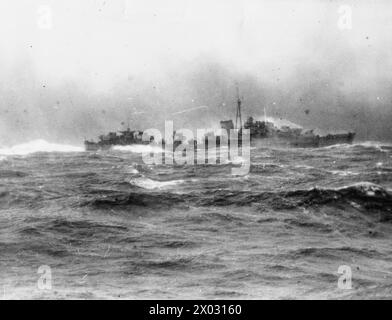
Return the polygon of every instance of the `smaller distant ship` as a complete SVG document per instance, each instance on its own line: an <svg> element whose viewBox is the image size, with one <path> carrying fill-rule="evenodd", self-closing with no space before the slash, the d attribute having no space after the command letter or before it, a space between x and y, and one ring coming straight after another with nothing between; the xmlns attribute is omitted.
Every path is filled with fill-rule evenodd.
<svg viewBox="0 0 392 320"><path fill-rule="evenodd" d="M99 136L99 141L97 142L86 140L84 142L85 147L86 151L90 151L107 150L114 146L124 146L136 144L142 144L146 145L150 143L149 141L143 141L142 137L144 132L136 130L132 131L128 126L127 130L121 131L120 130L118 135L117 132L109 132L108 134Z"/></svg>
<svg viewBox="0 0 392 320"><path fill-rule="evenodd" d="M143 131L135 130L131 130L128 126L127 130L116 132L110 132L105 135L100 135L98 138L98 142L87 140L84 141L85 149L87 151L91 151L108 150L115 146L145 145L148 145L155 140L152 136L149 141L143 140ZM174 130L173 135L173 142L171 145L172 148L177 148L183 141L183 137L179 136L179 137L176 136L176 132ZM164 148L166 143L166 142L162 138L162 144Z"/></svg>

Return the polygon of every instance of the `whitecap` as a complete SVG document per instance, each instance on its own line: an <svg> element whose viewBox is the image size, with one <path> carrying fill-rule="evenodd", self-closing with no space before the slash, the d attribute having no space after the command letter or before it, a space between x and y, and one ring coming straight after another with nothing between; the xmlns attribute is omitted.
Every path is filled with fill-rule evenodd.
<svg viewBox="0 0 392 320"><path fill-rule="evenodd" d="M232 160L227 160L227 164L241 165L249 161L246 160L246 159L240 156L235 156L230 159Z"/></svg>
<svg viewBox="0 0 392 320"><path fill-rule="evenodd" d="M316 169L312 166L306 165L295 165L295 168L301 168L311 170L312 169Z"/></svg>
<svg viewBox="0 0 392 320"><path fill-rule="evenodd" d="M0 155L26 155L38 152L82 152L84 149L81 147L69 145L50 143L44 140L40 139L10 147L6 147L0 148Z"/></svg>
<svg viewBox="0 0 392 320"><path fill-rule="evenodd" d="M350 188L355 188L359 190L369 196L373 196L378 192L386 192L387 190L381 186L370 182L360 182L347 186L342 187L337 189L338 190L342 190Z"/></svg>
<svg viewBox="0 0 392 320"><path fill-rule="evenodd" d="M319 149L326 149L326 150L330 149L345 148L349 148L355 146L356 146L356 144L354 145L349 144L345 143L341 144L335 144L327 146L316 148Z"/></svg>
<svg viewBox="0 0 392 320"><path fill-rule="evenodd" d="M357 172L354 172L346 170L330 170L332 171L327 171L335 175L344 176L355 176L361 174Z"/></svg>
<svg viewBox="0 0 392 320"><path fill-rule="evenodd" d="M131 166L129 170L128 169L128 173L133 174L138 174L139 172L137 169Z"/></svg>
<svg viewBox="0 0 392 320"><path fill-rule="evenodd" d="M134 144L135 145L121 146L115 146L114 145L113 150L126 152L141 153L161 153L165 151L161 148L157 146L146 145Z"/></svg>
<svg viewBox="0 0 392 320"><path fill-rule="evenodd" d="M391 151L388 149L392 148L392 144L390 143L381 142L375 141L364 141L366 142L362 142L354 144L353 146L360 146L369 148L373 148L377 150L378 151L386 153L386 152Z"/></svg>
<svg viewBox="0 0 392 320"><path fill-rule="evenodd" d="M130 183L139 187L146 189L160 189L173 186L180 184L184 182L184 180L177 180L163 181L159 181L153 180L145 177L141 177L139 178L135 178L130 181Z"/></svg>

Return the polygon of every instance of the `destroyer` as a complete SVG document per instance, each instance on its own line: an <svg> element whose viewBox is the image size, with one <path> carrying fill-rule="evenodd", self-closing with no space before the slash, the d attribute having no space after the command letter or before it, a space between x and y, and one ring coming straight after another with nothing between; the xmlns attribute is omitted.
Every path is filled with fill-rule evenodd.
<svg viewBox="0 0 392 320"><path fill-rule="evenodd" d="M218 146L230 137L230 130L236 129L238 133L238 140L235 142L242 146L242 129L248 129L249 131L251 144L260 144L261 146L294 147L298 147L302 148L307 147L315 148L337 144L351 144L355 136L355 132L347 131L333 132L323 132L317 129L305 129L297 125L279 125L267 120L266 112L264 107L264 118L261 122L249 116L243 125L241 111L242 101L238 95L237 101L236 120L234 125L233 120L220 121L221 128L228 132L226 137L221 135L212 133L216 137L211 137L211 133L206 134L204 138L200 141L207 149L209 138L216 139L216 146ZM147 145L154 141L154 137L143 141L143 131L131 130L128 126L127 130L116 132L110 132L105 135L100 135L98 142L86 140L84 142L86 151L107 150L114 146L124 146L138 144ZM195 140L185 142L182 136L174 131L172 143L173 150L183 143L192 143L196 151L199 143ZM166 141L162 140L162 146L164 147ZM229 146L231 141L227 141Z"/></svg>
<svg viewBox="0 0 392 320"><path fill-rule="evenodd" d="M132 132L129 127L124 131L119 131L119 135L115 132L109 132L108 134L99 136L99 141L97 142L86 140L84 141L85 149L88 151L107 150L114 146L123 146L137 144L147 144L151 143L147 141L143 141L142 136L143 138L143 132L137 130Z"/></svg>
<svg viewBox="0 0 392 320"><path fill-rule="evenodd" d="M88 140L84 140L85 150L88 151L108 150L115 146L143 145L148 145L155 141L158 145L161 142L161 147L165 148L166 143L164 139L160 141L156 141L153 136L146 135L143 140L143 136L145 132L137 130L131 130L128 126L127 130L116 132L110 132L105 135L100 135L98 142ZM177 134L176 131L173 131L173 139L171 143L168 143L168 148L174 150L185 141L181 134Z"/></svg>
<svg viewBox="0 0 392 320"><path fill-rule="evenodd" d="M237 92L237 99L236 122L235 127L232 120L220 121L221 128L227 130L238 129L240 133L242 129L249 129L250 135L251 143L255 144L258 142L262 145L269 146L298 147L303 148L308 147L315 148L333 145L336 144L351 144L353 141L356 133L351 131L330 132L326 132L316 129L305 129L297 125L285 125L279 126L270 121L267 121L266 111L264 107L264 117L263 121L255 121L253 117L249 117L243 125L242 123L241 108L242 102Z"/></svg>

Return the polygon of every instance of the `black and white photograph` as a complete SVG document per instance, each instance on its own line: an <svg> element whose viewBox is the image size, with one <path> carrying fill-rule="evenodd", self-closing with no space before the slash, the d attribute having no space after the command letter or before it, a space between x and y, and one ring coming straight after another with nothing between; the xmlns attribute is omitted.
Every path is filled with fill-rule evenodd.
<svg viewBox="0 0 392 320"><path fill-rule="evenodd" d="M185 318L187 314L236 317L244 313L246 300L390 300L392 294L392 1L385 0L48 0L0 0L0 300L124 300L151 301L144 311L145 317ZM190 310L175 301L197 301ZM212 306L202 301L218 301ZM164 305L152 301L166 301Z"/></svg>

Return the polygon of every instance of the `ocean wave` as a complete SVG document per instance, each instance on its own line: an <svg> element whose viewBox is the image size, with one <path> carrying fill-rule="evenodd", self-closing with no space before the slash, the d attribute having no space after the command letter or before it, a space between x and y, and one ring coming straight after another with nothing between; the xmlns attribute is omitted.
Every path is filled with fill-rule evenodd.
<svg viewBox="0 0 392 320"><path fill-rule="evenodd" d="M139 178L134 178L129 182L132 184L139 187L152 190L153 189L160 189L168 187L175 186L184 182L184 180L178 180L160 181L154 180L144 177L137 177Z"/></svg>
<svg viewBox="0 0 392 320"><path fill-rule="evenodd" d="M376 146L377 147L392 147L392 143L390 142L373 141L369 140L369 141L358 142L358 143L353 144L353 146L359 146L372 147Z"/></svg>
<svg viewBox="0 0 392 320"><path fill-rule="evenodd" d="M354 254L365 257L372 258L378 258L382 255L378 251L367 248L361 248L349 247L345 246L343 247L312 247L297 249L293 250L288 253L282 254L285 258L292 258L296 259L300 258L309 257L317 258L328 259L340 260L343 253L344 254Z"/></svg>
<svg viewBox="0 0 392 320"><path fill-rule="evenodd" d="M378 196L386 198L390 198L392 196L386 189L379 185L373 183L367 182L359 182L354 184L353 184L336 189L334 190L341 191L355 191L360 193L365 194L370 197Z"/></svg>
<svg viewBox="0 0 392 320"><path fill-rule="evenodd" d="M351 208L358 210L366 209L367 212L374 210L383 214L383 219L388 220L392 217L392 194L386 189L378 185L367 182L364 182L338 188L323 188L301 189L286 191L270 191L262 192L219 190L187 193L179 194L160 189L160 183L153 182L153 185L146 185L155 191L140 191L106 196L103 198L96 198L83 204L84 205L91 205L97 208L103 207L142 206L153 207L157 205L173 207L180 206L204 207L213 206L217 207L234 206L243 207L256 205L262 208L268 208L276 210L288 210L297 209L301 207L309 208L315 206L330 206L343 205L347 208ZM181 183L178 181L170 181L168 185Z"/></svg>
<svg viewBox="0 0 392 320"><path fill-rule="evenodd" d="M266 204L264 205L271 206L275 209L286 209L295 208L303 206L308 206L335 203L342 201L357 201L363 203L369 209L381 209L392 212L392 195L387 189L375 184L367 182L363 182L337 188L320 188L316 187L311 189L301 189L285 191L265 192L254 193L250 192L236 192L221 190L214 192L209 198L204 195L204 201L206 205L249 205L253 203Z"/></svg>
<svg viewBox="0 0 392 320"><path fill-rule="evenodd" d="M81 147L60 144L50 143L46 141L41 139L42 140L36 140L22 144L17 145L10 147L6 147L0 148L0 155L6 156L15 155L26 155L39 152L82 152L84 149Z"/></svg>
<svg viewBox="0 0 392 320"><path fill-rule="evenodd" d="M90 206L97 209L105 209L110 208L134 206L149 207L170 207L183 205L188 200L189 196L187 196L165 192L156 192L152 193L144 192L131 192L119 194L95 197L80 204L82 206Z"/></svg>
<svg viewBox="0 0 392 320"><path fill-rule="evenodd" d="M367 182L360 182L349 185L336 188L320 188L316 187L311 189L303 190L296 190L287 192L288 195L298 195L296 194L307 195L312 194L316 192L325 192L347 194L353 192L357 193L357 194L366 196L370 197L374 197L378 196L381 197L388 198L392 197L392 195L383 187L373 183Z"/></svg>
<svg viewBox="0 0 392 320"><path fill-rule="evenodd" d="M392 144L390 143L374 141L366 141L364 142L356 143L352 145L351 146L351 147L356 148L361 147L363 148L374 149L380 152L388 152L392 151Z"/></svg>
<svg viewBox="0 0 392 320"><path fill-rule="evenodd" d="M296 168L303 169L311 170L315 169L315 167L303 164L301 165L297 165L293 166Z"/></svg>
<svg viewBox="0 0 392 320"><path fill-rule="evenodd" d="M365 148L370 149L374 149L381 152L385 152L392 151L392 143L375 141L365 141L361 142L356 142L352 144L337 144L321 147L315 149L323 150L346 149Z"/></svg>
<svg viewBox="0 0 392 320"><path fill-rule="evenodd" d="M142 145L134 144L136 145L122 146L115 146L114 145L113 150L125 152L142 153L160 153L165 152L163 149L157 146L146 145Z"/></svg>
<svg viewBox="0 0 392 320"><path fill-rule="evenodd" d="M318 149L324 149L326 150L333 149L350 148L358 144L348 144L344 143L342 144L336 144L320 147L315 148Z"/></svg>
<svg viewBox="0 0 392 320"><path fill-rule="evenodd" d="M229 159L224 160L226 161L219 160L222 161L218 164L221 166L225 166L228 165L237 167L240 166L245 166L249 163L250 166L250 159L247 159L241 156L236 156Z"/></svg>
<svg viewBox="0 0 392 320"><path fill-rule="evenodd" d="M28 176L28 173L22 171L8 170L0 170L0 178L19 178L23 177Z"/></svg>
<svg viewBox="0 0 392 320"><path fill-rule="evenodd" d="M363 210L367 212L375 211L380 213L379 219L383 221L388 221L392 219L392 195L387 189L375 184L368 182L362 182L337 188L315 188L308 190L297 190L287 192L287 197L295 200L296 206L302 206L309 207L323 205L347 205L357 210Z"/></svg>
<svg viewBox="0 0 392 320"><path fill-rule="evenodd" d="M133 166L129 166L126 171L127 173L132 174L139 174L139 170L137 169L132 165Z"/></svg>
<svg viewBox="0 0 392 320"><path fill-rule="evenodd" d="M360 173L347 170L330 170L332 171L327 171L330 173L335 175L344 176L355 176L360 174Z"/></svg>

